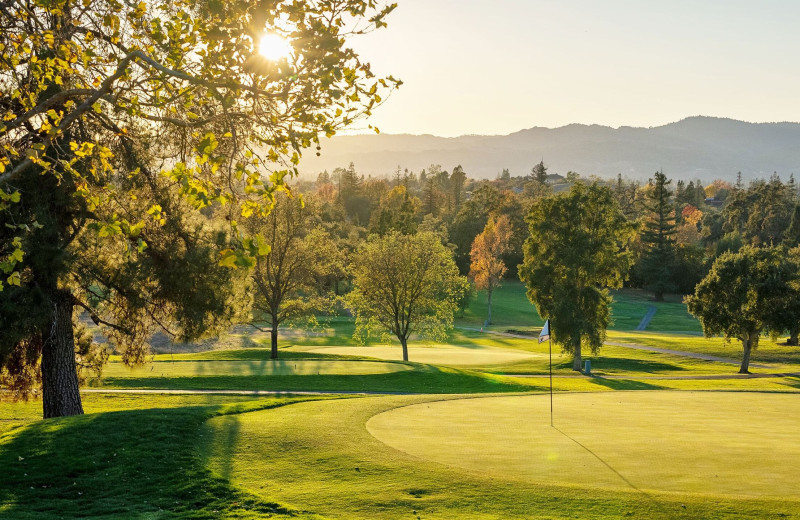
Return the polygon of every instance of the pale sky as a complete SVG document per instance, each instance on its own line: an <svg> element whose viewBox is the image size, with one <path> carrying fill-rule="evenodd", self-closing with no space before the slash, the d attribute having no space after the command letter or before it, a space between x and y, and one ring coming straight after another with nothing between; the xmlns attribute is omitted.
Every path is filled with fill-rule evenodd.
<svg viewBox="0 0 800 520"><path fill-rule="evenodd" d="M727 117L753 122L800 121L800 1L793 0L473 0L396 0L399 6L387 19L389 26L353 42L353 46L378 74L393 74L405 83L369 120L384 133L427 133L443 136L470 134L504 134L535 126L555 127L573 123L639 126L657 126L695 115Z"/></svg>

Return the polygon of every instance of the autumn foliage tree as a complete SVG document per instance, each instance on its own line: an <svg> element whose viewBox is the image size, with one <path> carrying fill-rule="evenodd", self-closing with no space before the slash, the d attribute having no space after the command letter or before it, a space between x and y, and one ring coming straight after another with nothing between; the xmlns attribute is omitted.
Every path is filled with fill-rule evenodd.
<svg viewBox="0 0 800 520"><path fill-rule="evenodd" d="M235 267L251 267L266 249L261 238L246 235L238 221L269 211L275 191L294 173L303 151L373 108L397 81L376 78L347 44L349 37L385 25L383 18L392 8L369 0L242 2L163 0L139 2L52 0L10 1L0 5L0 270L3 274L0 296L0 364L4 378L28 377L41 369L44 417L82 414L76 367L74 312L81 309L103 328L127 361L135 364L144 358L147 336L158 327L186 340L222 325L229 314L228 296ZM286 38L292 49L284 58L266 59L255 50L266 36Z"/></svg>
<svg viewBox="0 0 800 520"><path fill-rule="evenodd" d="M473 242L470 254L471 261L469 275L478 290L485 290L487 295L487 315L486 326L492 323L492 294L494 289L498 288L507 268L501 257L508 251L512 230L510 222L507 216L503 215L498 218L490 218L482 232L477 236Z"/></svg>

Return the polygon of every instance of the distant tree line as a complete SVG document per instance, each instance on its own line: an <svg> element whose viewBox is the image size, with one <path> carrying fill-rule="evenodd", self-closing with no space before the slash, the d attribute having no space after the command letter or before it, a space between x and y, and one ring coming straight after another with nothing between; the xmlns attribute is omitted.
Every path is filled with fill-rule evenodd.
<svg viewBox="0 0 800 520"><path fill-rule="evenodd" d="M565 320L553 321L554 334L566 349L579 355L582 342L593 351L600 346L610 319L608 288L623 286L648 290L656 301L663 300L666 294L693 295L699 284L721 268L719 262L752 249L773 251L771 258L793 259L790 249L800 246L800 199L793 175L784 183L777 175L745 185L739 179L734 185L719 179L706 186L695 180L673 182L664 172L655 172L646 184L619 176L612 180L582 177L578 173L552 174L542 160L525 176L513 176L505 169L493 180L472 180L460 165L449 172L436 164L417 173L399 169L383 179L359 175L354 165L319 174L315 181L300 182L295 189L313 201L318 220L345 257L349 259L367 238L431 233L450 250L457 269L487 295L489 310L486 323L491 323L491 294L504 278L522 278L529 286L529 295L544 316L553 314L552 306L577 289L573 302L584 302L568 312L583 312L584 330L564 330ZM540 253L543 244L571 236L549 276L580 279L589 261L597 267L600 258L608 262L606 272L583 280L581 288L535 286L548 268ZM607 249L581 251L586 257L570 259L568 253L582 229L591 229L599 237L601 220L609 224ZM760 327L759 332L788 333L790 344L797 344L798 315L786 295L781 321ZM337 293L344 294L352 288L351 271L344 269L334 284ZM711 334L728 333L704 318L698 302L690 305ZM572 274L557 272L574 259ZM576 197L572 208L555 204ZM580 322L576 314L566 322ZM785 283L794 288L791 276ZM585 291L600 290L594 296ZM591 196L579 195L587 189Z"/></svg>

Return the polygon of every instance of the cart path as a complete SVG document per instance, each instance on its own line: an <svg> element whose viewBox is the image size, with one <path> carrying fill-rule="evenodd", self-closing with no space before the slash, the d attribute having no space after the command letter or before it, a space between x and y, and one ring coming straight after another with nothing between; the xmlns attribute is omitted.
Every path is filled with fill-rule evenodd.
<svg viewBox="0 0 800 520"><path fill-rule="evenodd" d="M657 307L650 305L647 312L638 325L635 330L640 331L644 331L656 313L657 311Z"/></svg>
<svg viewBox="0 0 800 520"><path fill-rule="evenodd" d="M603 344L607 345L672 355L714 362L737 365L741 365L741 361L733 359L720 357L706 354L655 347L637 344L607 341ZM468 330L521 339L536 340L536 336L529 336L504 332L487 330L483 331L482 329L466 327L457 327L463 330ZM750 363L749 367L763 369L775 369L776 367L771 365L754 363Z"/></svg>
<svg viewBox="0 0 800 520"><path fill-rule="evenodd" d="M699 353L675 350L629 343L609 342L608 341L604 344L614 346L654 352L703 360L707 361L723 363L736 365L740 365L742 361ZM749 367L764 369L774 369L775 367L770 365L754 363L750 363Z"/></svg>

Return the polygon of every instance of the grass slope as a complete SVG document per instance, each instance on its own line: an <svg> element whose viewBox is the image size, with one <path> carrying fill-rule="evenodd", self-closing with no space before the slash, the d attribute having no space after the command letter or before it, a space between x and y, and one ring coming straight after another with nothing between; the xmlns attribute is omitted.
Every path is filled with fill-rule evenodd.
<svg viewBox="0 0 800 520"><path fill-rule="evenodd" d="M653 302L651 294L640 290L625 289L613 292L612 317L613 321L612 330L635 330L652 305L657 310L646 330L653 331L684 332L699 333L701 329L700 323L688 313L679 295L668 295L665 302ZM504 329L510 327L520 327L524 328L539 327L544 323L525 294L526 288L520 281L509 280L493 293L492 313L494 329ZM484 291L479 291L473 299L462 317L457 320L459 325L477 327L482 326L487 315L486 296Z"/></svg>
<svg viewBox="0 0 800 520"><path fill-rule="evenodd" d="M303 403L280 409L213 419L206 426L210 466L215 474L265 499L269 497L337 519L501 519L512 518L545 519L577 518L595 520L627 518L650 519L727 519L777 518L800 513L800 504L794 500L780 499L769 500L647 492L635 489L611 490L577 486L562 486L515 476L431 461L394 449L372 436L364 426L370 418L382 412L411 405L424 409L432 397L407 396L354 399L332 402ZM476 414L473 422L482 425L482 431L438 429L434 436L442 439L463 437L476 443L475 449L491 449L500 432L493 429L490 419ZM408 443L415 444L413 425L401 424L397 436L408 434ZM505 446L511 458L523 451L523 446ZM533 430L527 441L534 446L538 442ZM521 418L521 429L531 418ZM616 424L612 428L619 431L624 425Z"/></svg>
<svg viewBox="0 0 800 520"><path fill-rule="evenodd" d="M68 418L34 422L10 430L0 435L0 517L13 519L110 518L185 518L190 519L243 518L314 518L234 488L226 481L214 476L205 466L196 446L202 442L200 427L209 417L275 407L294 402L294 398L245 400L239 397L240 404L221 404L202 406L184 406L199 401L226 403L228 399L204 396L174 397L148 396L147 402L152 405L165 404L174 408L115 411L122 404L134 404L128 398L94 396L85 400L88 409L106 412ZM3 405L4 410L15 406Z"/></svg>

